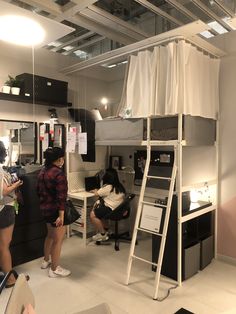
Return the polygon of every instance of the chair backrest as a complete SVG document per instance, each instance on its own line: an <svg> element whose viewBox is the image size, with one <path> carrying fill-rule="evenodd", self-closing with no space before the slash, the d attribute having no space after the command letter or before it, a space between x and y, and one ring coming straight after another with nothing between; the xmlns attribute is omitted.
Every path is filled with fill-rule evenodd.
<svg viewBox="0 0 236 314"><path fill-rule="evenodd" d="M135 196L135 194L127 194L123 202L113 210L110 214L103 218L106 218L104 219L119 220L124 218L128 218L130 211L130 202ZM127 210L127 214L125 216L124 214Z"/></svg>
<svg viewBox="0 0 236 314"><path fill-rule="evenodd" d="M22 314L24 310L25 307L29 304L31 304L34 308L35 304L35 300L32 292L29 286L24 274L20 274L17 279L7 304L6 311L5 309L5 314Z"/></svg>

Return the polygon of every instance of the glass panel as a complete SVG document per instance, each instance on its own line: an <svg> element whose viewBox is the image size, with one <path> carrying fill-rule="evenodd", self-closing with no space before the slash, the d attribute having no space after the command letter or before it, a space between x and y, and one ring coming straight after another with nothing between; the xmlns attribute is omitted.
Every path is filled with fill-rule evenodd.
<svg viewBox="0 0 236 314"><path fill-rule="evenodd" d="M138 20L140 16L149 11L147 9L138 3L132 0L100 0L93 4L94 5L117 17L123 20L123 21L132 22L132 24L138 24Z"/></svg>
<svg viewBox="0 0 236 314"><path fill-rule="evenodd" d="M5 163L6 166L17 166L15 165L23 166L34 163L36 159L35 152L35 132L34 123L29 122L5 121L0 121L0 140L3 141L8 153Z"/></svg>
<svg viewBox="0 0 236 314"><path fill-rule="evenodd" d="M160 9L166 13L167 13L171 16L175 18L180 22L184 24L186 24L192 21L191 19L190 19L185 15L179 11L170 4L165 2L166 1L154 0L149 0L149 2L156 6Z"/></svg>
<svg viewBox="0 0 236 314"><path fill-rule="evenodd" d="M235 13L236 11L236 1L234 0L221 0L222 4L223 4L230 9Z"/></svg>
<svg viewBox="0 0 236 314"><path fill-rule="evenodd" d="M224 18L226 16L225 13L221 10L219 6L218 7L214 1L204 0L202 0L203 3L212 11L218 16L221 18Z"/></svg>
<svg viewBox="0 0 236 314"><path fill-rule="evenodd" d="M192 12L200 19L204 22L207 23L211 21L212 19L205 13L190 1L184 1L182 4L189 10Z"/></svg>

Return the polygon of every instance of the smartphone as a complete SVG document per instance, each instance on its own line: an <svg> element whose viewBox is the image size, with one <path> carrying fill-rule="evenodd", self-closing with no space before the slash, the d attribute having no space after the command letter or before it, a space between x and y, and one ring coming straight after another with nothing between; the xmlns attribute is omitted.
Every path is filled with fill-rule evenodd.
<svg viewBox="0 0 236 314"><path fill-rule="evenodd" d="M12 183L14 183L18 181L19 179L16 173L11 173L11 179Z"/></svg>

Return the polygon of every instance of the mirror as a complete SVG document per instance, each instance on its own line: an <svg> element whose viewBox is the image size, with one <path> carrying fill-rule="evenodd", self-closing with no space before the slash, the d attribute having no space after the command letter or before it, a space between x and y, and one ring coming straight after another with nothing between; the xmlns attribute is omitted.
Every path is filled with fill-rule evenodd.
<svg viewBox="0 0 236 314"><path fill-rule="evenodd" d="M0 120L0 140L3 141L6 148L8 152L8 156L7 157L4 165L9 167L16 166L24 166L33 164L36 162L37 158L36 132L36 123L30 122L18 121Z"/></svg>

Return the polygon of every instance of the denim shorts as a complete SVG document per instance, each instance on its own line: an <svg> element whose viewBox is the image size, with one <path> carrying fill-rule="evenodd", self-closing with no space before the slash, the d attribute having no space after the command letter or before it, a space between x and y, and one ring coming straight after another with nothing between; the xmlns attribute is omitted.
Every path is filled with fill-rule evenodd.
<svg viewBox="0 0 236 314"><path fill-rule="evenodd" d="M3 209L0 212L0 229L3 229L8 227L12 225L14 225L15 221L15 210L14 206L6 205L5 205Z"/></svg>

